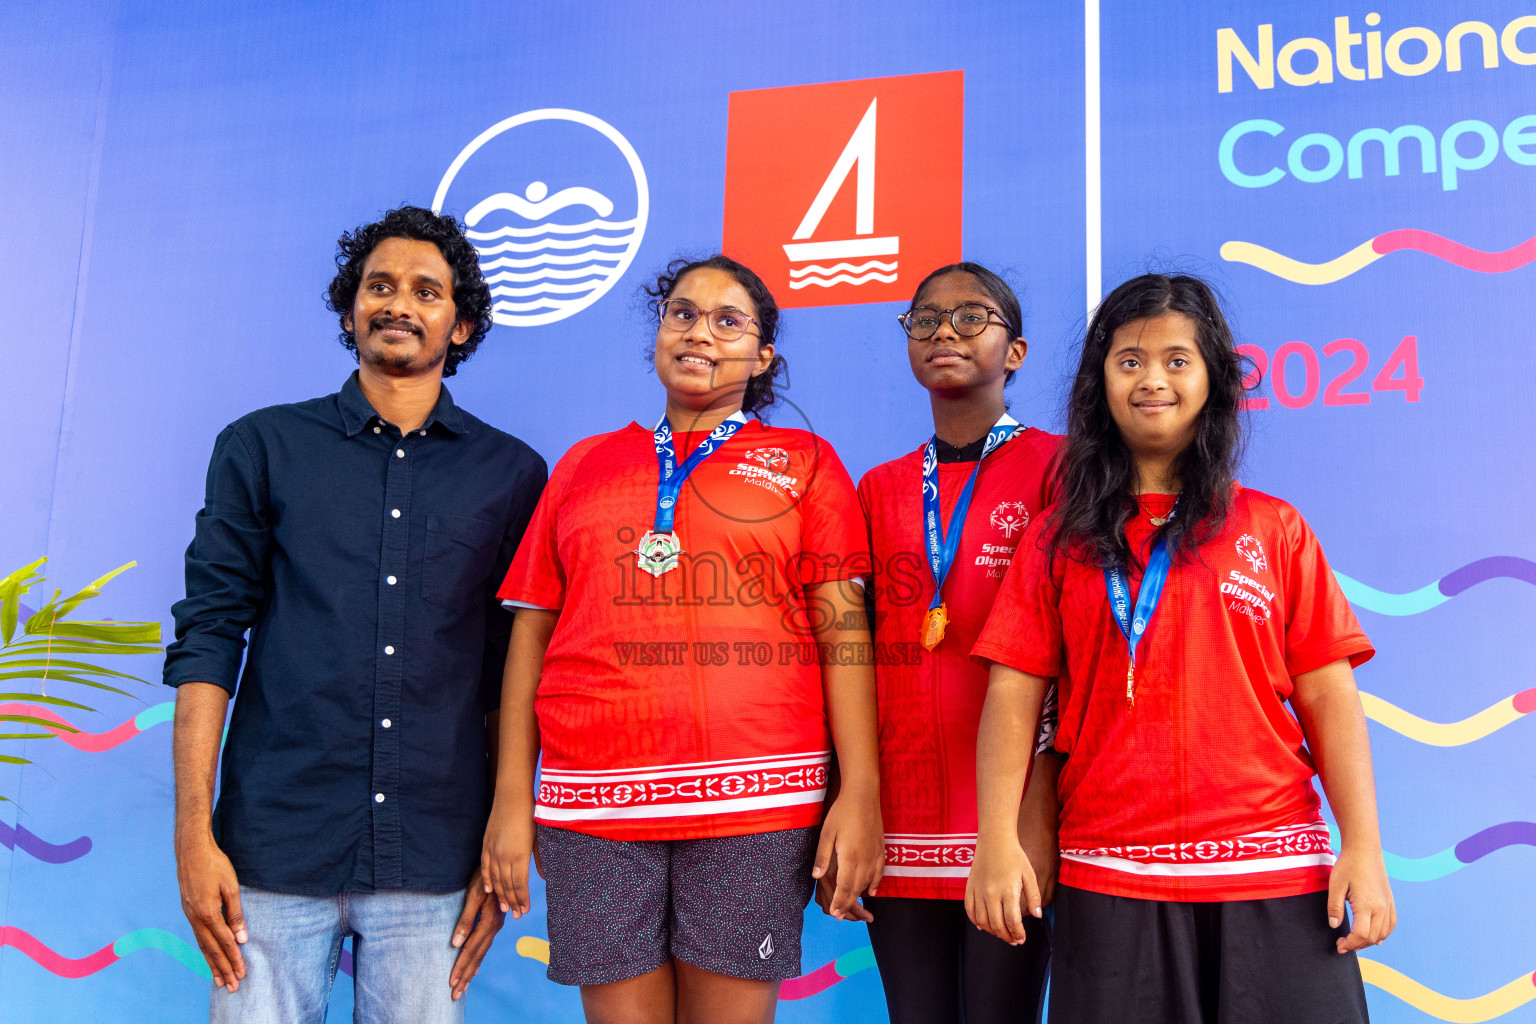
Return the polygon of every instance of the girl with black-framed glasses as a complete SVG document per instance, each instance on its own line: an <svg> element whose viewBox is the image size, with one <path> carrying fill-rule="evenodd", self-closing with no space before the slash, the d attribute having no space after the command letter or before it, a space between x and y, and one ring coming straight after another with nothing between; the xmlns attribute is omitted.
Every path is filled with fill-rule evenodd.
<svg viewBox="0 0 1536 1024"><path fill-rule="evenodd" d="M918 449L869 471L858 488L869 524L875 570L869 590L877 651L889 652L876 667L880 729L882 815L886 832L887 865L877 895L864 898L871 938L893 1024L997 1024L1036 1021L1051 944L1044 921L1029 919L1026 942L1015 946L978 930L966 919L962 897L976 841L975 737L987 682L985 669L970 661L970 651L1025 527L1052 498L1051 469L1061 438L1019 423L1008 414L1004 389L1026 357L1018 300L1004 280L978 264L961 262L932 272L917 288L911 308L898 318L907 336L905 349L914 377L928 393L935 431ZM1048 901L1055 846L1055 753L1039 754L1033 787L1019 815L1019 837L1036 861Z"/></svg>

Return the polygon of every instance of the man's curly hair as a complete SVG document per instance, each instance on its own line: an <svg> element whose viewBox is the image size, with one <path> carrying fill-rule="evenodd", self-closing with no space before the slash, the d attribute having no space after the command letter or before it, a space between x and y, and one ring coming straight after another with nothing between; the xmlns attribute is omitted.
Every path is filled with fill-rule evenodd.
<svg viewBox="0 0 1536 1024"><path fill-rule="evenodd" d="M416 206L405 205L386 213L382 219L341 235L336 260L338 270L328 289L326 304L338 317L341 324L340 342L355 355L357 350L354 333L346 328L346 319L352 310L366 260L379 243L390 238L403 238L434 243L452 270L452 295L458 320L470 321L474 329L461 345L450 345L445 356L443 376L453 376L459 365L476 351L492 324L492 298L479 267L478 254L455 218Z"/></svg>

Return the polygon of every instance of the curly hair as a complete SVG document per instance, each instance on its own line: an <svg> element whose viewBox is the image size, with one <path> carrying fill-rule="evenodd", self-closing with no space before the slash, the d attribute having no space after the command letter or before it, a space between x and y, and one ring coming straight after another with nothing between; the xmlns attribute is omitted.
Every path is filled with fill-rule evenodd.
<svg viewBox="0 0 1536 1024"><path fill-rule="evenodd" d="M952 273L965 273L971 275L980 287L993 301L1010 332L1010 341L1022 335L1022 311L1020 301L1012 288L998 274L981 265L968 260L940 267L929 274L918 284L911 303L915 307L925 288L935 280ZM1005 387L1010 384L1017 371L1008 370L1004 380Z"/></svg>
<svg viewBox="0 0 1536 1024"><path fill-rule="evenodd" d="M704 259L692 261L684 259L673 260L651 285L644 286L644 292L656 303L669 297L679 282L690 272L700 269L716 269L730 273L746 291L754 306L752 314L760 332L759 348L776 343L780 310L771 292L758 275L748 267L724 255L716 254ZM748 379L743 398L743 411L759 415L778 402L780 397L775 387L787 373L787 363L784 357L776 353L765 371ZM653 348L646 357L654 357Z"/></svg>
<svg viewBox="0 0 1536 1024"><path fill-rule="evenodd" d="M1201 278L1147 274L1123 283L1100 303L1090 322L1069 399L1067 440L1062 458L1057 504L1050 517L1051 533L1048 540L1053 556L1064 548L1099 565L1130 565L1138 561L1125 538L1125 525L1136 513L1135 462L1113 419L1105 388L1105 364L1116 330L1129 323L1169 313L1183 314L1192 323L1209 381L1208 396L1196 420L1194 440L1176 457L1171 470L1181 485L1177 514L1157 531L1176 560L1194 561L1199 546L1220 533L1230 512L1234 479L1246 443L1240 415L1247 359L1237 352L1234 337L1213 290Z"/></svg>
<svg viewBox="0 0 1536 1024"><path fill-rule="evenodd" d="M394 237L434 243L452 271L452 293L457 319L470 322L474 327L463 344L449 346L444 359L443 377L453 376L460 364L474 353L492 325L492 298L479 266L478 254L456 219L418 206L405 205L387 212L381 220L345 233L338 239L337 270L326 295L326 306L338 315L341 327L339 342L355 355L357 351L355 335L345 324L356 299L366 259L382 241Z"/></svg>

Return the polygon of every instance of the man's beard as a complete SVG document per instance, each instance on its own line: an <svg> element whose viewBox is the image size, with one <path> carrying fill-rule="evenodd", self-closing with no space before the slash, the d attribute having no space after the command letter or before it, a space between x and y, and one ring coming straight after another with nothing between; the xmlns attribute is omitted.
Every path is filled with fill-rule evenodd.
<svg viewBox="0 0 1536 1024"><path fill-rule="evenodd" d="M373 366L401 372L413 371L420 372L429 371L444 362L448 346L444 345L432 352L424 347L414 355L401 352L394 352L387 348L371 349L363 355L364 360Z"/></svg>

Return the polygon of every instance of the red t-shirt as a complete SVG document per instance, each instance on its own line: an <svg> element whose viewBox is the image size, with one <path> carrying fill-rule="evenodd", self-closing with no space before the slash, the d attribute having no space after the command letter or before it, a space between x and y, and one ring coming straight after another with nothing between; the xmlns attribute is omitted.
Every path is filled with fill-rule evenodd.
<svg viewBox="0 0 1536 1024"><path fill-rule="evenodd" d="M1137 653L1134 708L1126 702L1127 643L1111 612L1102 569L1065 555L1052 562L1039 545L1044 516L1027 533L973 654L1057 681L1060 703L1057 749L1068 757L1061 776L1061 884L1112 895L1175 901L1224 901L1288 896L1327 889L1333 857L1312 779L1316 772L1301 727L1286 706L1295 676L1345 658L1357 666L1374 654L1308 525L1290 504L1239 486L1227 527L1199 549L1200 562L1175 564ZM1172 496L1144 495L1140 513L1127 525L1127 539L1145 560L1153 528L1149 517L1169 514Z"/></svg>
<svg viewBox="0 0 1536 1024"><path fill-rule="evenodd" d="M865 529L851 480L829 443L803 430L771 428L753 420L712 453L689 477L677 498L675 528L684 553L679 567L656 579L638 568L634 551L655 517L659 473L652 432L636 425L581 441L559 460L498 596L507 601L561 611L544 662L536 703L543 757L534 817L541 823L610 838L644 840L724 836L814 826L820 819L830 753L821 674L822 652L808 626L807 585L864 576L868 569ZM680 461L692 453L704 434L677 434L674 443Z"/></svg>
<svg viewBox="0 0 1536 1024"><path fill-rule="evenodd" d="M968 657L1027 524L1051 499L1050 469L1062 438L1033 428L1020 430L982 463L958 551L943 590L949 620L944 639L931 653L919 641L935 583L925 555L922 496L923 448L871 470L859 484L859 495L870 527L875 613L882 805L887 861L880 892L886 896L963 899L977 834L975 736L987 687L987 668ZM940 512L946 524L976 462L939 463Z"/></svg>

